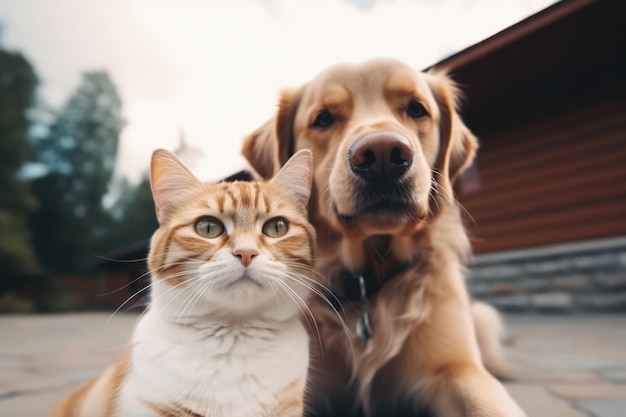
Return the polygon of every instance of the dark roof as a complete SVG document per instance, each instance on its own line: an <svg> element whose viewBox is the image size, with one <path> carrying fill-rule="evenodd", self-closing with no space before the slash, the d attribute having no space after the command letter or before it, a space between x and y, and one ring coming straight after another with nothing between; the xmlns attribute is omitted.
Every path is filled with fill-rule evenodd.
<svg viewBox="0 0 626 417"><path fill-rule="evenodd" d="M463 112L465 121L479 135L540 118L549 113L569 111L582 103L601 100L622 99L626 96L626 23L624 19L626 2L606 0L569 0L559 2L524 20L438 63L434 67L447 68L466 94L467 104Z"/></svg>

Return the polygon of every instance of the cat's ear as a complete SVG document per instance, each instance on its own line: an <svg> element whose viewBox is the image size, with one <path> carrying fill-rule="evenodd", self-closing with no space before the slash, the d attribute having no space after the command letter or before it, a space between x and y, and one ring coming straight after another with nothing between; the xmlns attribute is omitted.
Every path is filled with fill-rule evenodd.
<svg viewBox="0 0 626 417"><path fill-rule="evenodd" d="M304 149L294 154L285 164L271 181L271 183L289 191L293 195L295 196L302 205L306 206L308 202L311 192L313 176L313 160L311 151Z"/></svg>
<svg viewBox="0 0 626 417"><path fill-rule="evenodd" d="M173 209L187 191L200 184L199 180L191 173L173 153L162 149L158 149L153 152L151 160L150 171L150 183L158 221L162 222Z"/></svg>

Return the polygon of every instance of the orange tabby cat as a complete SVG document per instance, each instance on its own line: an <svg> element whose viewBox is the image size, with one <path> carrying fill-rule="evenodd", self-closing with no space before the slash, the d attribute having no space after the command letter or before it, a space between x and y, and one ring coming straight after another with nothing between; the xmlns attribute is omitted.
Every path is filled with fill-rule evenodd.
<svg viewBox="0 0 626 417"><path fill-rule="evenodd" d="M105 373L89 382L57 406L52 415L65 417L136 416L221 417L302 416L304 386L308 363L308 337L298 314L314 285L312 269L314 230L307 220L306 205L310 195L312 175L312 157L309 151L298 152L270 182L201 184L170 152L158 150L153 153L150 177L160 227L152 237L149 262L152 278L151 304L134 331L131 348L124 352Z"/></svg>

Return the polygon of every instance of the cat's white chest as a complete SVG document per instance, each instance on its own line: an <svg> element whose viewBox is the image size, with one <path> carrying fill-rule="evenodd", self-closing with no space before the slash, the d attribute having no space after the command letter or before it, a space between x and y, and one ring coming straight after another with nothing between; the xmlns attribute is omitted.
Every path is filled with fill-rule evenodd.
<svg viewBox="0 0 626 417"><path fill-rule="evenodd" d="M182 406L201 415L248 416L259 416L263 409L271 408L275 404L277 396L293 381L305 377L308 364L308 339L304 329L297 319L277 327L260 323L238 326L222 326L211 323L197 323L193 326L178 327L162 323L153 311L148 311L138 325L133 338L133 368L122 394L122 416L125 410L140 409L138 402Z"/></svg>

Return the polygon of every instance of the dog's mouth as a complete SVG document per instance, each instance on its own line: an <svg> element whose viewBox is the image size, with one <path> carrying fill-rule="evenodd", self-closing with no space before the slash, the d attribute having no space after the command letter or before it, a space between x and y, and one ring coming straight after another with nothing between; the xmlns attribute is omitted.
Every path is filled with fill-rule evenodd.
<svg viewBox="0 0 626 417"><path fill-rule="evenodd" d="M416 231L422 228L426 220L426 214L420 211L418 203L409 191L401 187L363 187L358 189L350 205L350 210L341 210L336 203L333 207L337 222L342 232L347 235L362 234L396 234Z"/></svg>

